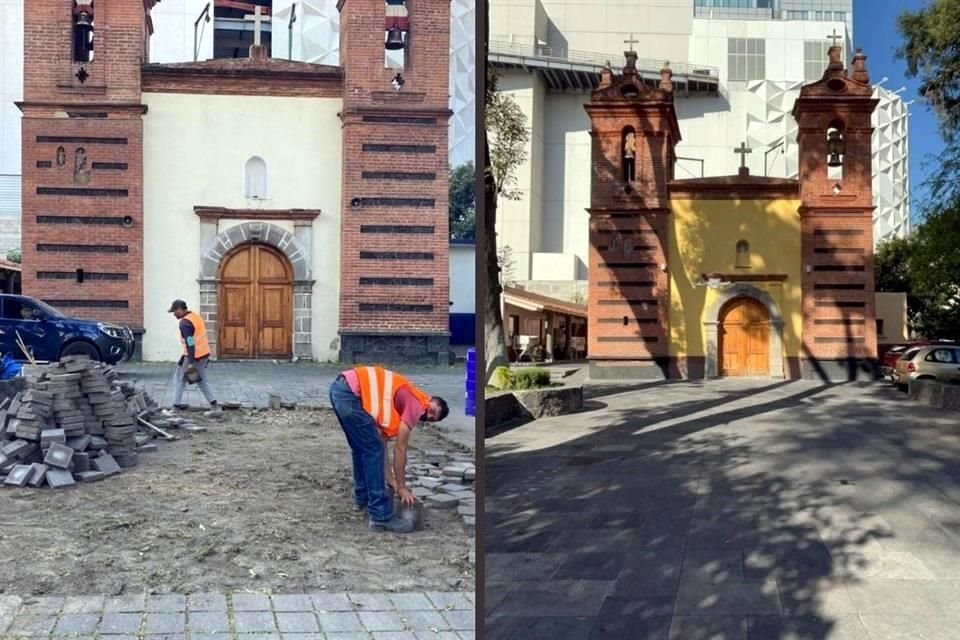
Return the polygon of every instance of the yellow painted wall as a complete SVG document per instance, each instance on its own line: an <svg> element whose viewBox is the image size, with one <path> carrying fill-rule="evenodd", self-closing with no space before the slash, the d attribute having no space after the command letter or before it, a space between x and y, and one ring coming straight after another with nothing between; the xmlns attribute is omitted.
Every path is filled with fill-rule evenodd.
<svg viewBox="0 0 960 640"><path fill-rule="evenodd" d="M340 99L146 93L142 99L149 109L144 119L144 244L145 329L143 353L146 360L171 360L180 355L175 323L167 312L171 300L181 298L198 309L201 238L200 219L194 214L194 205L234 208L293 209L320 209L322 213L313 223L312 273L315 280L313 291L313 357L320 361L338 358L339 249L342 161ZM268 166L268 200L248 201L244 194L244 168L248 159L257 154ZM221 220L217 231L240 224L242 220ZM293 232L293 222L280 220L270 224Z"/></svg>
<svg viewBox="0 0 960 640"><path fill-rule="evenodd" d="M757 282L749 284L767 292L776 303L784 321L784 357L800 356L802 324L801 273L802 266L799 200L676 200L672 201L672 227L669 242L669 253L671 297L670 322L671 336L670 355L681 357L705 357L704 313L721 292L694 285L704 273L787 274L785 282ZM736 244L745 239L750 245L751 269L736 269Z"/></svg>

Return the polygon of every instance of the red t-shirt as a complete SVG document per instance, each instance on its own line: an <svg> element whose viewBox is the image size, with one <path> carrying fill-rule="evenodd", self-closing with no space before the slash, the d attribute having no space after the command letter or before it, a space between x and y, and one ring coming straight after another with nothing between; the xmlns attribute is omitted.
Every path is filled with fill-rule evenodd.
<svg viewBox="0 0 960 640"><path fill-rule="evenodd" d="M394 396L394 407L400 415L403 422L408 425L411 429L415 427L424 414L424 410L417 399L408 387L401 387ZM354 369L342 372L352 392L359 397L361 396L359 377Z"/></svg>

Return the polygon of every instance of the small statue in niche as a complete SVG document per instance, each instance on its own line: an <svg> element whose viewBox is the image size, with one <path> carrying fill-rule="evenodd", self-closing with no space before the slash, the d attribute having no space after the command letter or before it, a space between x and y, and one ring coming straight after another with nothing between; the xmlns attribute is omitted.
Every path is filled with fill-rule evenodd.
<svg viewBox="0 0 960 640"><path fill-rule="evenodd" d="M61 146L62 147L58 147L56 155L56 163L57 167L61 168L65 166L67 161L65 149Z"/></svg>
<svg viewBox="0 0 960 640"><path fill-rule="evenodd" d="M88 166L86 150L83 148L77 148L76 153L74 179L75 183L80 184L85 184L89 183L90 177L90 170Z"/></svg>
<svg viewBox="0 0 960 640"><path fill-rule="evenodd" d="M624 180L629 183L635 181L635 166L636 144L635 136L634 132L630 131L625 136L623 151L623 160Z"/></svg>

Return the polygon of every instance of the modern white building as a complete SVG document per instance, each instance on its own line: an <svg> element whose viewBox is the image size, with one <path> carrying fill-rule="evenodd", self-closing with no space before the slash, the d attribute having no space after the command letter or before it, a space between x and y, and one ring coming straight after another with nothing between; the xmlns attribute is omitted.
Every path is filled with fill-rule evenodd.
<svg viewBox="0 0 960 640"><path fill-rule="evenodd" d="M499 72L501 90L511 93L526 114L532 132L527 161L518 173L519 200L502 202L498 214L498 243L512 247L516 280L526 288L568 299L574 287L586 288L591 148L588 117L583 107L603 65L610 63L619 71L628 47L639 53L638 69L654 83L666 61L672 70L682 140L677 148L677 178L736 174L743 158L752 175L798 178L796 124L789 113L803 83L821 78L833 34L852 58L852 0L636 0L626 3L598 0L586 3L575 0L490 0L490 62ZM909 193L907 161L907 112L900 94L880 85L875 90L880 102L874 116L874 155L875 241L909 233ZM742 144L752 151L744 156L733 151Z"/></svg>
<svg viewBox="0 0 960 640"><path fill-rule="evenodd" d="M265 38L271 45L273 57L335 65L339 63L339 14L336 0L248 0L220 3L210 0L161 0L151 12L155 30L150 45L150 61L160 63L185 62L237 55L244 58L253 39L253 22L241 18L246 8L228 8L260 5L270 10L273 19L264 25ZM20 246L21 137L20 112L14 103L22 99L23 67L23 20L25 0L0 0L0 257ZM453 115L450 121L450 162L452 166L475 161L475 63L476 49L475 26L475 0L451 0L450 105Z"/></svg>

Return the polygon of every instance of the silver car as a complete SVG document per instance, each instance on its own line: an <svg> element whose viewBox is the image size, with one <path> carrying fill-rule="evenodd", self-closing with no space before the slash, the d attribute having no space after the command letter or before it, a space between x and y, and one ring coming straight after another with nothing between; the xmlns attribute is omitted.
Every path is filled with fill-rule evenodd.
<svg viewBox="0 0 960 640"><path fill-rule="evenodd" d="M897 360L893 376L895 384L903 388L907 386L911 380L936 380L946 382L960 382L960 346L931 345L912 348L907 351Z"/></svg>

